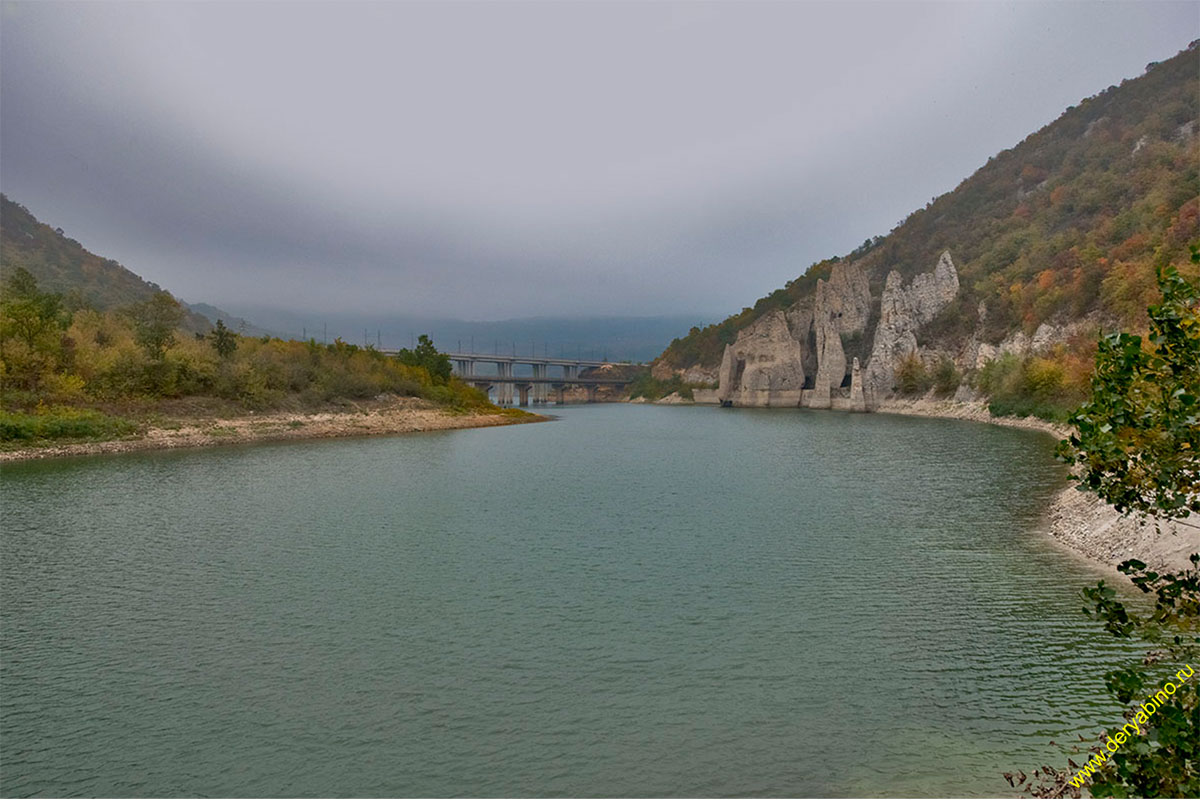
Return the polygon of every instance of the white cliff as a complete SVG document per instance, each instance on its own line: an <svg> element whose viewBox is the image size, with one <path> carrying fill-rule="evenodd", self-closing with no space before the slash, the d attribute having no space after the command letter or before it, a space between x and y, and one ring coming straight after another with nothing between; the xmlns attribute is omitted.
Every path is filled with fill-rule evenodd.
<svg viewBox="0 0 1200 800"><path fill-rule="evenodd" d="M847 373L847 362L842 340L842 335L862 332L866 327L870 311L871 301L869 282L865 274L853 263L837 263L832 269L829 281L817 280L812 324L815 333L817 370L813 386L813 393L807 404L813 407L830 407L831 393L842 386Z"/></svg>
<svg viewBox="0 0 1200 800"><path fill-rule="evenodd" d="M773 310L740 332L734 343L727 345L718 374L719 384L718 397L721 402L741 406L798 406L805 378L802 362L801 345L792 335L783 312Z"/></svg>
<svg viewBox="0 0 1200 800"><path fill-rule="evenodd" d="M956 297L959 287L958 275L948 251L942 253L933 272L918 274L907 288L902 285L902 276L894 270L887 277L881 300L880 317L875 333L871 356L866 367L865 390L869 402L893 394L895 387L895 370L904 359L918 350L916 332L932 319Z"/></svg>

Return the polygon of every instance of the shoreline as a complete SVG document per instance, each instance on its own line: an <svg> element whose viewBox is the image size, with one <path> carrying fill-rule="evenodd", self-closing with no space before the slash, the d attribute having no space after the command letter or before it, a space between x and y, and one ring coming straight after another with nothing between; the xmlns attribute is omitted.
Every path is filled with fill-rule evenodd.
<svg viewBox="0 0 1200 800"><path fill-rule="evenodd" d="M1141 522L1135 518L1122 515L1094 494L1081 491L1072 483L1057 493L1046 510L1039 529L1060 545L1111 575L1126 579L1115 567L1123 561L1136 557L1154 570L1179 572L1192 566L1187 556L1200 550L1200 529L1172 522L1168 523ZM993 417L983 401L957 402L950 400L885 400L875 411L881 413L965 420L1045 432L1061 439L1070 435L1072 429L1068 426L1030 417Z"/></svg>
<svg viewBox="0 0 1200 800"><path fill-rule="evenodd" d="M490 427L550 421L551 417L531 413L515 414L508 410L497 413L453 413L421 400L403 398L385 405L342 411L248 413L244 415L181 419L171 424L151 427L135 437L92 442L50 443L0 452L0 464L63 457L282 441L393 435L431 431Z"/></svg>
<svg viewBox="0 0 1200 800"><path fill-rule="evenodd" d="M514 414L512 408L498 413L452 413L420 399L399 398L388 403L341 411L253 413L182 419L173 423L151 427L135 437L93 442L51 443L0 452L0 464L54 458L280 441L396 435L429 431L479 428L549 421L553 418L531 413ZM1121 515L1093 494L1079 491L1071 483L1051 499L1038 529L1062 547L1108 574L1119 576L1116 565L1135 556L1157 571L1179 571L1191 566L1186 556L1200 551L1200 528L1174 523L1146 523ZM1060 439L1070 435L1070 427L1035 418L994 417L982 401L961 402L920 398L913 400L883 400L874 413L963 420L1044 432Z"/></svg>

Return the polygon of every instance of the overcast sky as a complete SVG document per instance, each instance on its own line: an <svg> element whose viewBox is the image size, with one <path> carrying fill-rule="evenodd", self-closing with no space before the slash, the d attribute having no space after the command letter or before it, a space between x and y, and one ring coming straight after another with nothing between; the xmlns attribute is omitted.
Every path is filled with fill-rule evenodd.
<svg viewBox="0 0 1200 800"><path fill-rule="evenodd" d="M0 34L0 189L45 221L188 301L340 312L398 313L490 319L521 316L732 312L802 273L809 264L880 233L1082 99L1175 54L1200 34L1200 4L1182 3L633 2L109 3L4 2Z"/></svg>

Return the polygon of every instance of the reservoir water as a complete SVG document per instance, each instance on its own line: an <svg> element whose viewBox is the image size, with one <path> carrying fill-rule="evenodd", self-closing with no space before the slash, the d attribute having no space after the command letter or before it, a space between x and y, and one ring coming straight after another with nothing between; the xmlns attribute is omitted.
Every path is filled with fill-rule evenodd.
<svg viewBox="0 0 1200 800"><path fill-rule="evenodd" d="M7 796L448 796L993 795L1007 791L1003 771L1066 762L1056 745L1121 716L1105 699L1102 675L1119 661L1117 646L1079 613L1078 589L1098 576L1035 530L1049 498L1066 481L1047 435L962 422L824 412L605 405L562 409L556 422L504 428L73 459L5 466L0 571L0 792Z"/></svg>

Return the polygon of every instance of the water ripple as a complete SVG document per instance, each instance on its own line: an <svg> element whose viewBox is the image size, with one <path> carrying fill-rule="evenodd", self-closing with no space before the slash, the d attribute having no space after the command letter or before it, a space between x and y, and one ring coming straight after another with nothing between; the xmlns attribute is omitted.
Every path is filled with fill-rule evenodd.
<svg viewBox="0 0 1200 800"><path fill-rule="evenodd" d="M1121 652L1078 614L1077 588L1096 577L1040 539L1033 529L1048 497L1063 479L1043 435L952 422L841 414L607 407L568 409L559 424L393 438L122 456L5 467L0 629L0 790L10 796L718 796L992 795L1004 790L1001 771L1054 761L1061 751L1048 745L1116 718L1100 679Z"/></svg>

